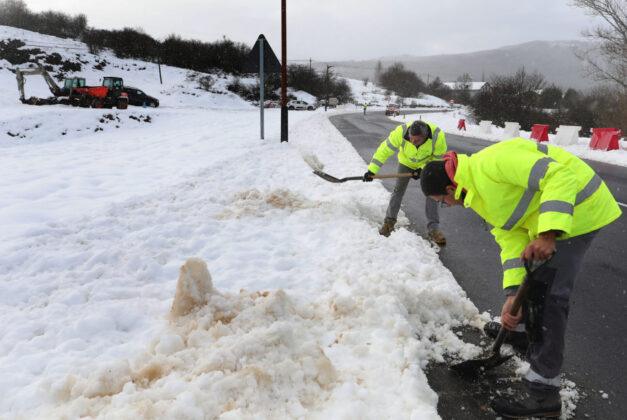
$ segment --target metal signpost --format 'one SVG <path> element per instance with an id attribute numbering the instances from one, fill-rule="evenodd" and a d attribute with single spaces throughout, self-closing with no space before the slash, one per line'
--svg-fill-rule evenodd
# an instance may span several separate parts
<path id="1" fill-rule="evenodd" d="M 245 73 L 250 73 L 259 72 L 260 86 L 260 99 L 259 103 L 260 109 L 260 115 L 261 139 L 264 139 L 264 73 L 277 73 L 281 71 L 281 65 L 269 44 L 262 33 L 258 38 L 249 54 L 248 58 L 243 67 L 242 71 Z"/>

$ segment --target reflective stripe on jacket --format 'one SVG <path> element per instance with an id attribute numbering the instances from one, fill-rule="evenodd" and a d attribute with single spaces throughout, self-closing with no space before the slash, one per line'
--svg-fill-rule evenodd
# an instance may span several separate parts
<path id="1" fill-rule="evenodd" d="M 367 169 L 376 175 L 380 169 L 385 163 L 389 157 L 398 151 L 398 161 L 404 165 L 412 169 L 416 169 L 424 167 L 427 163 L 433 160 L 441 160 L 442 156 L 447 150 L 445 135 L 435 124 L 427 123 L 431 130 L 431 136 L 421 145 L 417 149 L 409 140 L 408 130 L 412 122 L 399 126 L 391 132 L 387 139 L 382 142 L 373 156 L 373 157 Z"/>
<path id="2" fill-rule="evenodd" d="M 504 271 L 503 288 L 521 284 L 525 273 L 520 257 L 525 247 L 542 232 L 553 230 L 564 232 L 557 240 L 580 235 L 599 229 L 621 216 L 621 210 L 603 180 L 582 160 L 560 148 L 519 138 L 515 138 L 490 146 L 471 156 L 459 155 L 455 180 L 458 184 L 456 199 L 461 196 L 462 190 L 467 190 L 463 206 L 470 207 L 495 228 L 491 231 L 501 248 L 501 259 Z"/>

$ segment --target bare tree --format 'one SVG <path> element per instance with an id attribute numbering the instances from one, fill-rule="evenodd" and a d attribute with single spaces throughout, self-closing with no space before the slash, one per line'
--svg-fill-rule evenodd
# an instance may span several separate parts
<path id="1" fill-rule="evenodd" d="M 589 68 L 590 75 L 599 81 L 610 81 L 616 83 L 627 91 L 627 2 L 623 0 L 573 0 L 573 6 L 585 9 L 587 14 L 601 18 L 606 24 L 583 32 L 583 35 L 595 42 L 595 46 L 575 52 L 579 58 L 585 61 Z"/>

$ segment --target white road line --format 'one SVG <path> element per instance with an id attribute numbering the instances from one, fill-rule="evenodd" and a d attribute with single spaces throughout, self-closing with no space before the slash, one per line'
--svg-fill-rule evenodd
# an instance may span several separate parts
<path id="1" fill-rule="evenodd" d="M 619 202 L 617 202 L 619 206 L 621 206 L 627 208 L 627 204 Z"/>

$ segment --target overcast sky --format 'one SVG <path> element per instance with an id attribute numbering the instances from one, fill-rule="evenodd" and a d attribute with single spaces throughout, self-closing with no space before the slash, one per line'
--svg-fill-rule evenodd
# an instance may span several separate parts
<path id="1" fill-rule="evenodd" d="M 581 31 L 594 25 L 595 21 L 581 9 L 570 6 L 572 0 L 287 0 L 287 61 L 302 59 L 321 61 L 372 59 L 388 56 L 407 54 L 420 56 L 472 52 L 538 40 L 581 40 Z M 212 42 L 224 37 L 251 45 L 263 32 L 279 59 L 281 54 L 281 0 L 24 0 L 31 11 L 55 10 L 74 15 L 84 12 L 90 26 L 101 29 L 142 28 L 150 35 L 161 40 L 174 32 L 184 38 Z"/>

